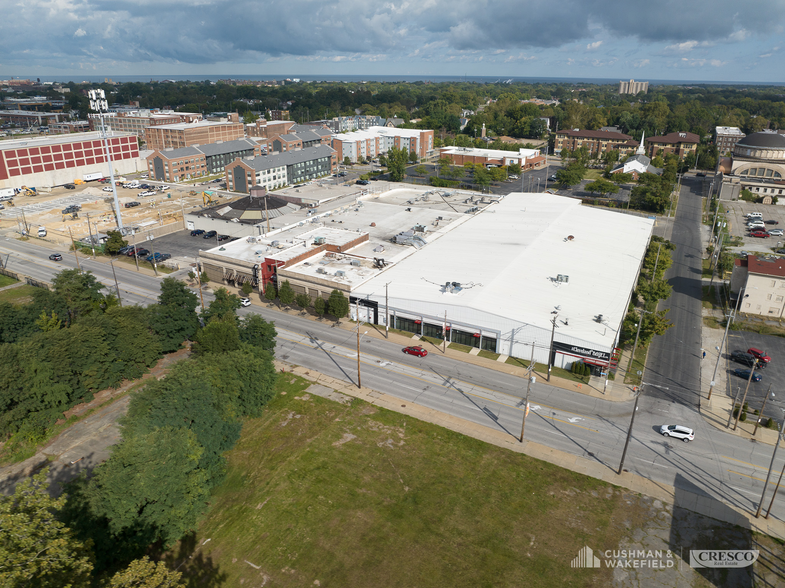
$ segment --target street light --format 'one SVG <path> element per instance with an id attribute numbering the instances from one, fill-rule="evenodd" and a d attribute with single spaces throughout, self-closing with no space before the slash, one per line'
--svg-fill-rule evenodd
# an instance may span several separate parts
<path id="1" fill-rule="evenodd" d="M 123 227 L 122 223 L 120 206 L 117 194 L 111 152 L 108 145 L 108 139 L 103 118 L 116 116 L 108 111 L 108 104 L 105 98 L 105 92 L 101 89 L 96 90 L 90 90 L 88 94 L 90 101 L 90 108 L 97 113 L 88 115 L 92 118 L 99 118 L 101 123 L 101 134 L 104 148 L 109 167 L 112 189 L 118 228 L 122 231 Z"/>
<path id="2" fill-rule="evenodd" d="M 617 473 L 619 476 L 622 473 L 627 451 L 631 436 L 639 400 L 644 384 L 642 381 L 641 385 L 638 389 L 636 394 L 630 423 L 619 467 Z"/>
<path id="3" fill-rule="evenodd" d="M 740 290 L 735 310 L 729 314 L 726 323 L 726 327 L 720 347 L 718 349 L 718 355 L 713 375 L 710 383 L 710 387 L 707 399 L 707 401 L 711 399 L 712 392 L 714 387 L 719 364 L 722 354 L 722 350 L 724 347 L 728 332 L 729 327 L 738 309 L 742 296 L 741 294 L 744 289 Z M 750 296 L 745 294 L 743 298 Z"/>

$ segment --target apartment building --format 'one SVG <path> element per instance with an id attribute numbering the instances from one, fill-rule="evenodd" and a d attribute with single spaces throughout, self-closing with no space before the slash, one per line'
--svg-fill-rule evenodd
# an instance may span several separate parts
<path id="1" fill-rule="evenodd" d="M 619 81 L 619 94 L 630 94 L 647 93 L 648 91 L 649 82 L 637 82 L 632 79 L 628 81 Z"/>
<path id="2" fill-rule="evenodd" d="M 247 138 L 224 142 L 173 149 L 156 150 L 147 157 L 148 172 L 151 178 L 161 181 L 177 181 L 217 174 L 223 174 L 226 166 L 237 158 L 248 158 L 261 154 L 261 148 L 257 142 Z"/>
<path id="3" fill-rule="evenodd" d="M 700 142 L 700 137 L 696 134 L 688 132 L 673 132 L 663 136 L 654 136 L 645 139 L 648 154 L 651 159 L 659 155 L 663 157 L 668 154 L 672 153 L 677 155 L 680 159 L 691 153 L 695 153 Z"/>
<path id="4" fill-rule="evenodd" d="M 242 159 L 238 159 L 226 166 L 225 172 L 228 189 L 235 192 L 248 193 L 252 186 L 261 186 L 270 191 L 288 185 L 292 185 L 308 181 L 331 174 L 335 169 L 336 163 L 335 152 L 330 146 L 320 145 L 312 148 L 271 155 Z"/>
<path id="5" fill-rule="evenodd" d="M 197 145 L 205 145 L 222 141 L 226 142 L 244 138 L 244 124 L 240 122 L 221 122 L 199 121 L 198 122 L 161 125 L 148 127 L 145 132 L 148 149 L 161 150 L 169 148 L 177 149 Z"/>
<path id="6" fill-rule="evenodd" d="M 416 153 L 419 158 L 424 158 L 434 150 L 434 130 L 403 129 L 379 126 L 373 126 L 365 130 L 333 135 L 331 144 L 341 162 L 348 157 L 353 164 L 361 159 L 372 159 L 394 147 Z"/>
<path id="7" fill-rule="evenodd" d="M 593 158 L 600 158 L 607 151 L 618 150 L 625 155 L 634 153 L 639 145 L 631 136 L 619 132 L 598 130 L 560 130 L 555 133 L 554 154 L 558 155 L 563 150 L 573 151 L 584 146 L 588 148 L 589 152 Z"/>
<path id="8" fill-rule="evenodd" d="M 715 129 L 715 135 L 714 140 L 720 156 L 726 155 L 727 153 L 732 152 L 734 147 L 738 141 L 746 136 L 738 127 L 717 126 Z"/>
<path id="9" fill-rule="evenodd" d="M 731 280 L 731 290 L 744 297 L 739 306 L 739 310 L 744 313 L 781 318 L 785 310 L 785 260 L 778 258 L 761 258 L 755 255 L 748 255 L 746 259 L 736 259 Z"/>

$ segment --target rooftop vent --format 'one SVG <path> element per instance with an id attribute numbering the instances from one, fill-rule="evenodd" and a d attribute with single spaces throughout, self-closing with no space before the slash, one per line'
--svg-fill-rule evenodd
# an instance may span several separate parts
<path id="1" fill-rule="evenodd" d="M 334 273 L 335 277 L 345 277 L 345 273 L 343 270 L 339 270 Z"/>
<path id="2" fill-rule="evenodd" d="M 556 278 L 556 281 L 562 283 L 568 283 L 569 281 L 569 277 L 568 275 L 558 274 Z"/>

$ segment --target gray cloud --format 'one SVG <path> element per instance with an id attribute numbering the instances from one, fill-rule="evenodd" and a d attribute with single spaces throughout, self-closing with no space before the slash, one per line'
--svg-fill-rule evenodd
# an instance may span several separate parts
<path id="1" fill-rule="evenodd" d="M 418 55 L 443 60 L 456 51 L 512 50 L 561 47 L 576 42 L 590 48 L 598 33 L 608 38 L 631 38 L 643 43 L 668 42 L 671 46 L 690 48 L 704 41 L 742 41 L 748 35 L 770 34 L 785 22 L 785 3 L 780 0 L 755 0 L 741 5 L 735 0 L 659 0 L 638 3 L 627 0 L 563 0 L 546 4 L 532 0 L 489 0 L 480 4 L 470 0 L 392 0 L 372 3 L 367 0 L 328 0 L 317 3 L 305 0 L 261 4 L 258 0 L 238 0 L 203 3 L 198 0 L 129 1 L 83 0 L 74 3 L 33 0 L 15 6 L 14 35 L 5 35 L 0 42 L 4 66 L 91 62 L 168 62 L 198 64 L 232 61 L 250 63 L 283 56 L 385 55 L 402 58 L 424 47 Z M 18 39 L 36 39 L 34 44 L 20 43 Z"/>

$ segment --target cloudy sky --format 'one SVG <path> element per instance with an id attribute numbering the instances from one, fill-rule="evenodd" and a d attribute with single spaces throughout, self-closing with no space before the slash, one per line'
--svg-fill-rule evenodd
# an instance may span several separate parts
<path id="1" fill-rule="evenodd" d="M 273 2 L 254 0 L 5 0 L 6 33 L 0 41 L 0 77 L 127 75 L 377 75 L 551 77 L 785 82 L 785 0 L 559 0 L 546 2 L 530 0 L 288 0 Z"/>

